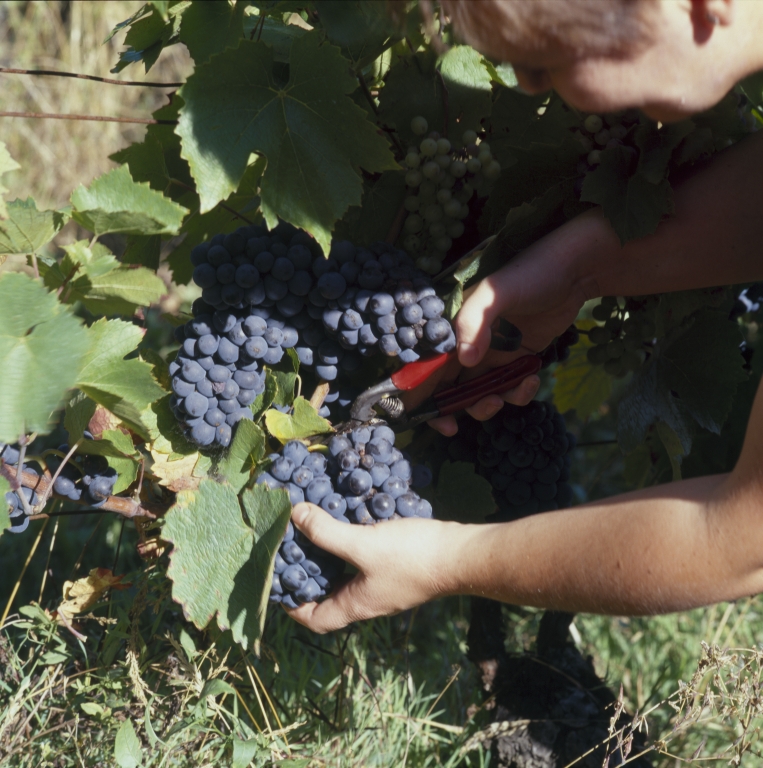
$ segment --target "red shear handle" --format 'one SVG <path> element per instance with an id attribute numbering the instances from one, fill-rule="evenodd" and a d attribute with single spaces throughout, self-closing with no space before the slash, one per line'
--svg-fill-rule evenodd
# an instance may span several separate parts
<path id="1" fill-rule="evenodd" d="M 447 415 L 469 407 L 488 395 L 495 394 L 500 394 L 517 386 L 528 376 L 535 374 L 540 370 L 542 363 L 541 358 L 537 355 L 526 355 L 502 367 L 491 370 L 482 375 L 435 394 L 434 399 L 440 415 Z"/>
<path id="2" fill-rule="evenodd" d="M 455 349 L 450 352 L 440 354 L 435 357 L 417 361 L 406 365 L 394 373 L 390 377 L 392 382 L 397 389 L 403 391 L 414 389 L 422 384 L 431 377 L 433 373 L 441 368 L 448 362 L 457 357 L 457 350 Z"/>

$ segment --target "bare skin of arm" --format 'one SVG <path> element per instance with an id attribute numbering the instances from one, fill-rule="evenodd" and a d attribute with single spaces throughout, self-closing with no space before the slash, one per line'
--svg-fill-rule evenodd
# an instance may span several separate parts
<path id="1" fill-rule="evenodd" d="M 763 392 L 758 391 L 742 453 L 733 473 L 667 484 L 563 511 L 535 515 L 513 523 L 477 526 L 426 520 L 403 520 L 371 527 L 341 525 L 317 507 L 304 503 L 294 509 L 294 520 L 312 541 L 354 564 L 360 572 L 322 604 L 311 603 L 289 613 L 318 633 L 338 628 L 353 621 L 394 613 L 450 593 L 483 595 L 513 603 L 588 612 L 639 615 L 680 610 L 763 592 Z M 476 363 L 489 345 L 489 327 L 494 319 L 504 314 L 520 326 L 530 349 L 540 349 L 572 321 L 585 300 L 601 295 L 637 295 L 763 279 L 763 259 L 757 239 L 763 193 L 758 182 L 763 171 L 763 135 L 756 135 L 723 153 L 676 192 L 676 216 L 662 224 L 655 234 L 622 247 L 600 213 L 593 211 L 575 219 L 532 246 L 503 269 L 480 284 L 460 313 L 458 331 L 461 343 L 473 341 Z"/>
<path id="2" fill-rule="evenodd" d="M 542 350 L 556 336 L 563 332 L 574 320 L 584 301 L 604 295 L 643 295 L 751 281 L 763 278 L 763 256 L 759 247 L 759 224 L 763 207 L 763 190 L 759 182 L 763 168 L 763 131 L 718 154 L 709 165 L 675 189 L 675 214 L 660 225 L 655 234 L 622 245 L 599 209 L 582 214 L 535 243 L 501 269 L 478 284 L 465 303 L 456 321 L 460 363 L 467 367 L 476 366 L 475 373 L 509 361 L 523 354 L 489 352 L 491 324 L 499 317 L 507 317 L 523 331 L 525 353 Z M 503 404 L 501 398 L 492 395 L 468 410 L 472 416 L 481 420 L 491 417 Z M 439 419 L 431 424 L 449 436 L 456 431 L 454 419 Z M 431 393 L 423 389 L 415 394 L 419 399 Z M 454 378 L 459 371 L 449 370 L 448 374 Z"/>

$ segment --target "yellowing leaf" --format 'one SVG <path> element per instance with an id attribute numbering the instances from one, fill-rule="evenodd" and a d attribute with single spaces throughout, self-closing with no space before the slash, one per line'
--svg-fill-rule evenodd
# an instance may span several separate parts
<path id="1" fill-rule="evenodd" d="M 129 588 L 130 584 L 121 584 L 124 575 L 115 576 L 108 568 L 93 568 L 87 576 L 74 581 L 65 581 L 63 589 L 63 601 L 56 611 L 64 624 L 70 624 L 72 617 L 88 610 L 100 600 L 105 592 L 110 588 L 119 589 Z"/>
<path id="2" fill-rule="evenodd" d="M 569 357 L 565 362 L 558 365 L 554 375 L 556 382 L 554 390 L 554 403 L 561 414 L 575 410 L 579 419 L 586 420 L 611 396 L 612 378 L 604 370 L 603 366 L 591 364 L 587 358 L 587 350 L 592 346 L 585 335 L 581 334 L 580 341 L 571 348 Z M 593 326 L 595 323 L 583 321 L 577 324 L 580 329 L 586 329 L 587 325 Z"/>
<path id="3" fill-rule="evenodd" d="M 195 453 L 170 461 L 171 454 L 161 453 L 152 449 L 151 454 L 154 461 L 152 471 L 159 479 L 159 484 L 164 486 L 175 492 L 183 490 L 193 490 L 199 487 L 200 479 L 193 476 L 193 472 L 199 458 L 199 454 Z"/>

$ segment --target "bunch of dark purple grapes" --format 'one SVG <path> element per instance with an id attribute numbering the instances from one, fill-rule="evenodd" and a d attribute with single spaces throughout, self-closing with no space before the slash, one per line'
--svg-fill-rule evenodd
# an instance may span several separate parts
<path id="1" fill-rule="evenodd" d="M 483 422 L 481 430 L 477 436 L 479 447 L 477 455 L 480 473 L 491 483 L 500 512 L 515 517 L 568 507 L 572 500 L 572 489 L 568 482 L 570 475 L 570 462 L 569 453 L 576 445 L 576 437 L 567 431 L 564 419 L 551 403 L 535 401 L 523 407 L 507 404 L 492 418 Z"/>
<path id="2" fill-rule="evenodd" d="M 448 352 L 455 347 L 455 337 L 449 322 L 442 315 L 444 303 L 436 294 L 430 278 L 417 269 L 407 254 L 382 241 L 366 249 L 345 241 L 335 243 L 326 259 L 314 241 L 305 233 L 283 223 L 270 232 L 260 227 L 243 227 L 228 235 L 218 235 L 192 249 L 193 279 L 202 289 L 202 296 L 193 306 L 194 318 L 175 332 L 182 347 L 171 367 L 173 392 L 172 409 L 196 444 L 229 446 L 233 427 L 241 418 L 251 418 L 250 404 L 265 388 L 262 365 L 276 365 L 286 349 L 293 348 L 301 364 L 326 381 L 335 381 L 341 372 L 351 373 L 361 366 L 363 357 L 381 353 L 408 363 L 418 359 L 421 351 Z"/>
<path id="3" fill-rule="evenodd" d="M 258 372 L 259 361 L 279 362 L 286 347 L 296 344 L 296 332 L 275 321 L 241 309 L 214 310 L 200 301 L 194 304 L 194 318 L 176 330 L 176 338 L 183 343 L 176 358 L 170 365 L 173 394 L 170 405 L 175 415 L 185 426 L 192 441 L 201 446 L 216 444 L 226 448 L 231 442 L 233 426 L 241 419 L 253 419 L 249 406 L 265 388 L 264 372 Z"/>
<path id="4" fill-rule="evenodd" d="M 341 522 L 369 525 L 405 517 L 432 518 L 432 506 L 411 489 L 428 485 L 432 478 L 431 471 L 425 466 L 412 467 L 410 462 L 394 445 L 394 432 L 384 424 L 376 426 L 361 426 L 346 434 L 333 436 L 328 445 L 328 455 L 309 450 L 296 440 L 287 443 L 279 454 L 271 454 L 271 467 L 256 480 L 273 488 L 288 489 L 292 506 L 306 500 L 319 506 Z M 315 546 L 289 523 L 286 535 L 277 553 L 270 600 L 293 608 L 302 603 L 313 601 L 329 593 L 335 580 L 344 572 L 344 562 Z"/>

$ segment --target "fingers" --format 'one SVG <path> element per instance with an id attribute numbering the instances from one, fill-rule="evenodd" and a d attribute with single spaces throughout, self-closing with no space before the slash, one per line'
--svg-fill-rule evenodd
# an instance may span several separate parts
<path id="1" fill-rule="evenodd" d="M 526 405 L 534 399 L 540 386 L 540 376 L 532 375 L 527 377 L 515 388 L 500 395 L 491 395 L 482 399 L 465 410 L 478 421 L 484 421 L 489 419 L 501 410 L 505 402 L 521 406 Z M 451 437 L 457 433 L 458 429 L 457 423 L 453 415 L 430 420 L 428 424 L 437 431 L 447 437 Z"/>
<path id="2" fill-rule="evenodd" d="M 292 511 L 292 520 L 296 526 L 313 544 L 334 554 L 358 567 L 354 555 L 362 549 L 362 544 L 358 544 L 358 536 L 362 537 L 366 533 L 361 526 L 348 525 L 333 518 L 328 512 L 313 504 L 304 502 L 295 506 Z"/>
<path id="3" fill-rule="evenodd" d="M 343 628 L 352 622 L 374 617 L 378 613 L 371 611 L 364 610 L 364 604 L 356 586 L 356 581 L 361 578 L 359 574 L 341 587 L 328 598 L 322 602 L 305 603 L 296 609 L 285 609 L 291 617 L 312 631 L 321 634 Z"/>
<path id="4" fill-rule="evenodd" d="M 456 327 L 455 331 L 458 342 L 458 357 L 461 364 L 466 367 L 472 367 L 478 364 L 489 348 L 491 337 L 490 329 L 493 322 L 500 313 L 500 308 L 496 294 L 489 280 L 483 280 L 464 304 L 456 317 Z"/>

